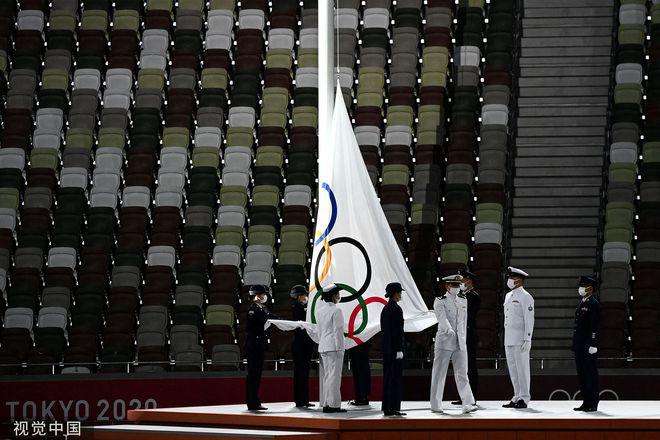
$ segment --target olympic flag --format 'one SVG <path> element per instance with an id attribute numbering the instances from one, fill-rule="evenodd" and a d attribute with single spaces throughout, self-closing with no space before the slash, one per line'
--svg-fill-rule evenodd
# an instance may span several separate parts
<path id="1" fill-rule="evenodd" d="M 437 323 L 434 313 L 428 310 L 413 279 L 391 231 L 372 184 L 358 146 L 341 93 L 341 88 L 337 86 L 330 136 L 329 148 L 322 148 L 319 152 L 319 168 L 318 209 L 310 279 L 310 303 L 307 313 L 307 321 L 316 324 L 316 318 L 323 310 L 320 292 L 323 287 L 333 283 L 341 289 L 342 298 L 339 306 L 344 316 L 347 327 L 345 331 L 347 349 L 360 344 L 375 335 L 380 329 L 380 312 L 387 301 L 384 297 L 386 285 L 391 282 L 400 282 L 405 290 L 400 303 L 403 310 L 406 332 L 418 332 Z"/>

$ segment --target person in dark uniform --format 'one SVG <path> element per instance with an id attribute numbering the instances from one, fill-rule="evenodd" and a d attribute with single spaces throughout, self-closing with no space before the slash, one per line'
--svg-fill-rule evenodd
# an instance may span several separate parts
<path id="1" fill-rule="evenodd" d="M 258 285 L 250 286 L 249 294 L 252 300 L 247 316 L 246 331 L 246 342 L 245 351 L 247 359 L 246 396 L 246 401 L 248 409 L 254 411 L 265 410 L 268 408 L 263 407 L 259 398 L 259 388 L 261 380 L 266 342 L 266 338 L 264 327 L 267 320 L 275 317 L 267 310 L 266 305 L 270 295 L 266 286 Z"/>
<path id="2" fill-rule="evenodd" d="M 574 352 L 577 371 L 583 402 L 581 406 L 573 409 L 577 411 L 592 412 L 597 411 L 599 400 L 599 378 L 597 364 L 597 347 L 600 313 L 600 305 L 594 294 L 597 285 L 596 276 L 580 276 L 578 291 L 581 299 L 576 309 L 572 346 Z"/>
<path id="3" fill-rule="evenodd" d="M 369 357 L 370 343 L 366 341 L 348 350 L 348 352 L 353 379 L 354 391 L 354 400 L 349 402 L 349 405 L 358 406 L 365 406 L 369 405 L 369 396 L 371 388 L 371 374 Z"/>
<path id="4" fill-rule="evenodd" d="M 309 376 L 311 360 L 315 345 L 305 329 L 297 328 L 294 332 L 294 336 L 292 344 L 292 353 L 294 365 L 293 377 L 294 393 L 294 399 L 296 407 L 301 408 L 308 408 L 313 406 L 309 401 Z M 290 294 L 292 301 L 292 317 L 294 321 L 305 321 L 308 298 L 308 291 L 303 285 L 296 285 L 291 289 Z"/>
<path id="5" fill-rule="evenodd" d="M 478 370 L 476 358 L 478 343 L 478 338 L 476 328 L 476 321 L 481 302 L 480 296 L 474 285 L 477 276 L 469 270 L 464 270 L 460 273 L 463 277 L 463 282 L 461 285 L 461 290 L 466 297 L 467 301 L 467 326 L 466 339 L 468 362 L 468 376 L 471 389 L 475 398 L 475 405 L 477 399 L 478 377 Z M 462 401 L 458 400 L 451 403 L 454 405 L 462 405 Z"/>
<path id="6" fill-rule="evenodd" d="M 385 297 L 389 299 L 382 311 L 380 317 L 380 323 L 382 334 L 383 372 L 383 389 L 382 410 L 385 416 L 405 416 L 406 414 L 401 412 L 403 361 L 404 337 L 404 321 L 402 308 L 398 304 L 404 290 L 400 283 L 387 284 Z"/>

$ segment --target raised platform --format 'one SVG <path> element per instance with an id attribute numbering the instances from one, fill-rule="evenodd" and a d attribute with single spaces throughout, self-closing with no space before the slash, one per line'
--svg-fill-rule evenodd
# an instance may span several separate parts
<path id="1" fill-rule="evenodd" d="M 332 434 L 303 431 L 281 431 L 258 429 L 221 428 L 166 425 L 114 425 L 110 426 L 100 426 L 84 428 L 84 438 L 98 440 L 159 440 L 166 439 L 183 440 L 187 439 L 204 440 L 215 440 L 219 439 L 232 440 L 332 440 Z"/>
<path id="2" fill-rule="evenodd" d="M 583 413 L 572 411 L 577 404 L 573 401 L 533 401 L 525 410 L 503 409 L 501 401 L 479 401 L 482 410 L 464 416 L 459 409 L 446 401 L 444 414 L 437 414 L 430 411 L 428 402 L 404 402 L 404 410 L 408 415 L 404 418 L 385 418 L 380 411 L 380 402 L 374 402 L 370 408 L 352 409 L 342 414 L 324 414 L 317 409 L 298 410 L 290 403 L 268 403 L 268 412 L 258 413 L 248 412 L 244 405 L 204 406 L 129 411 L 128 420 L 141 424 L 154 424 L 172 426 L 200 426 L 227 429 L 256 430 L 297 432 L 303 435 L 293 438 L 316 438 L 310 433 L 326 433 L 329 439 L 357 439 L 362 440 L 403 439 L 408 440 L 440 438 L 453 440 L 478 439 L 545 439 L 549 440 L 580 439 L 660 439 L 660 401 L 602 401 L 598 413 Z M 159 438 L 151 428 L 148 437 L 131 436 L 136 439 L 177 438 L 201 438 L 196 436 L 174 436 L 163 433 Z M 234 438 L 217 431 L 217 436 L 208 438 Z M 87 438 L 110 438 L 93 435 Z"/>

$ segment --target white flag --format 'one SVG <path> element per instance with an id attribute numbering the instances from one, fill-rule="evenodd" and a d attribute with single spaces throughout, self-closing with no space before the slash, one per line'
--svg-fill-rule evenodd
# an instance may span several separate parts
<path id="1" fill-rule="evenodd" d="M 316 316 L 324 311 L 320 292 L 321 288 L 333 283 L 340 287 L 342 299 L 339 305 L 345 319 L 345 346 L 349 348 L 368 340 L 380 330 L 380 314 L 387 301 L 384 297 L 386 284 L 399 281 L 405 290 L 399 303 L 403 310 L 406 332 L 418 332 L 437 323 L 434 313 L 427 309 L 391 231 L 370 179 L 356 140 L 342 96 L 338 85 L 335 102 L 330 141 L 319 152 L 319 203 L 310 276 L 310 303 L 307 313 L 307 321 L 317 323 Z"/>

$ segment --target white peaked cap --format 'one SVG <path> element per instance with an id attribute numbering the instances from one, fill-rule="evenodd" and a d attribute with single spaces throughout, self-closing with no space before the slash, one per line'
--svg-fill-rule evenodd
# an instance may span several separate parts
<path id="1" fill-rule="evenodd" d="M 455 275 L 450 275 L 442 278 L 442 281 L 449 283 L 459 283 L 463 281 L 463 277 L 459 274 L 453 274 Z"/>
<path id="2" fill-rule="evenodd" d="M 326 293 L 337 288 L 336 284 L 332 283 L 331 283 L 327 285 L 322 287 L 322 292 Z"/>
<path id="3" fill-rule="evenodd" d="M 509 265 L 508 270 L 509 273 L 519 275 L 523 277 L 529 277 L 529 274 L 522 270 L 511 266 L 510 267 Z"/>

